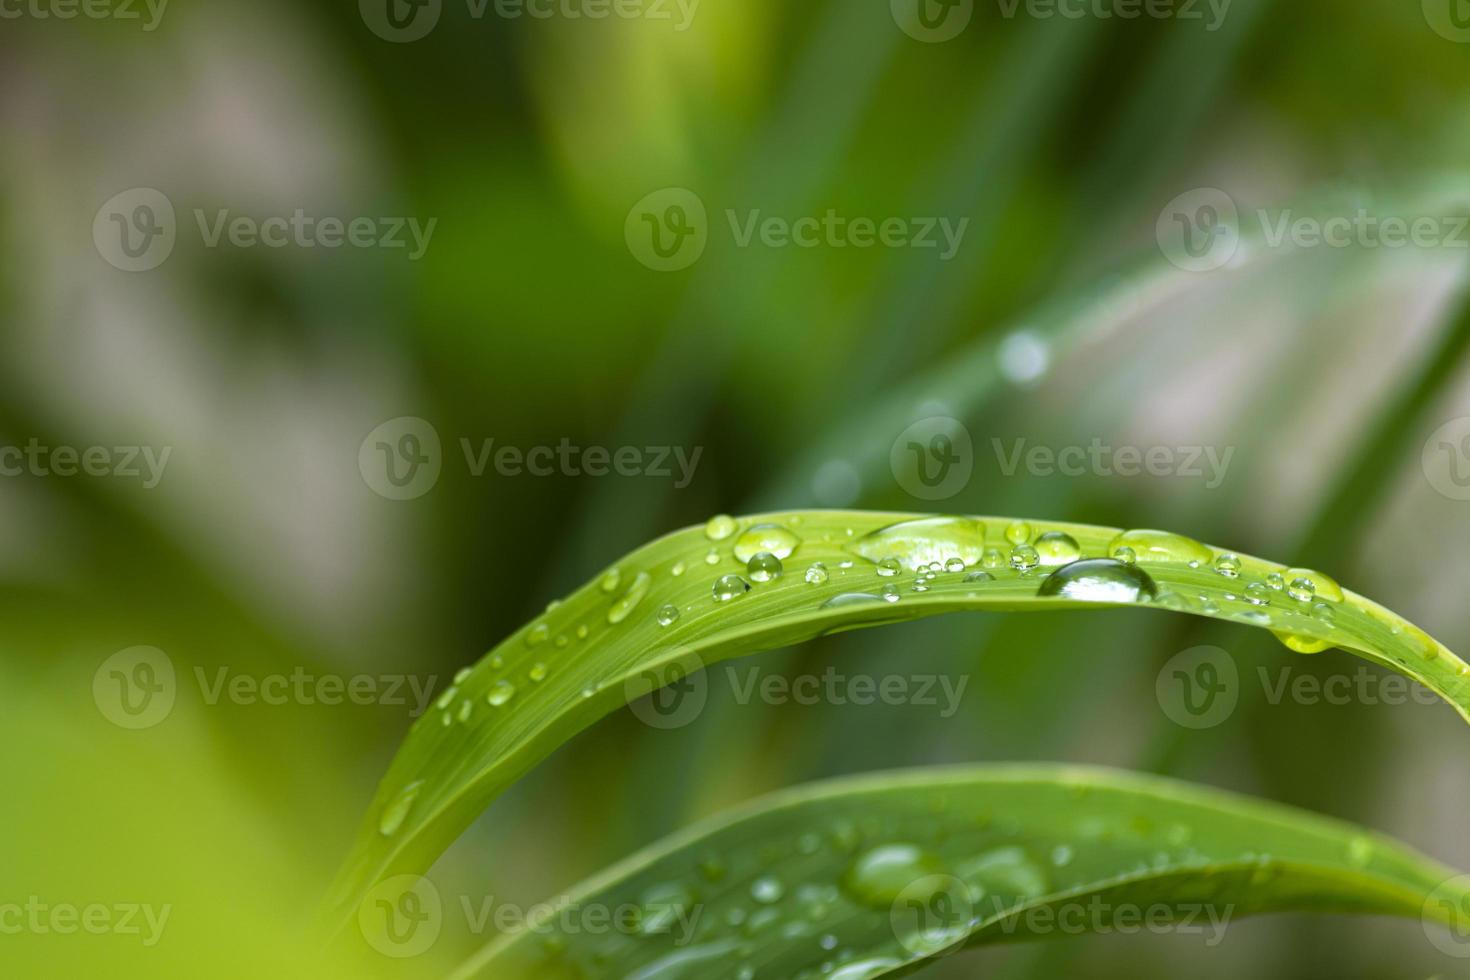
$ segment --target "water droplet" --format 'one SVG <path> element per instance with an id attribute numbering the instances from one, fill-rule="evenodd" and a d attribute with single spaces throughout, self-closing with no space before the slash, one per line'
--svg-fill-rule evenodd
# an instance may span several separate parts
<path id="1" fill-rule="evenodd" d="M 670 572 L 671 576 L 676 578 L 682 576 L 686 570 L 686 566 L 684 562 L 681 561 L 676 563 L 671 567 Z"/>
<path id="2" fill-rule="evenodd" d="M 1314 618 L 1330 626 L 1335 622 L 1335 613 L 1332 607 L 1322 602 L 1316 602 L 1312 608 L 1312 614 Z"/>
<path id="3" fill-rule="evenodd" d="M 736 559 L 742 562 L 747 562 L 756 555 L 765 552 L 783 560 L 789 557 L 802 542 L 795 533 L 783 526 L 776 524 L 761 524 L 751 528 L 739 536 L 734 545 L 733 552 Z"/>
<path id="4" fill-rule="evenodd" d="M 684 916 L 687 909 L 695 904 L 695 897 L 689 889 L 677 882 L 670 882 L 655 885 L 646 890 L 640 897 L 637 920 L 639 933 L 646 935 L 657 935 L 669 932 Z"/>
<path id="5" fill-rule="evenodd" d="M 705 527 L 705 533 L 708 539 L 715 541 L 723 540 L 734 534 L 738 528 L 738 524 L 732 516 L 721 514 L 710 518 Z"/>
<path id="6" fill-rule="evenodd" d="M 1008 562 L 1005 552 L 997 547 L 988 547 L 983 554 L 982 563 L 983 567 L 994 570 L 1006 567 Z"/>
<path id="7" fill-rule="evenodd" d="M 1028 544 L 1031 539 L 1033 530 L 1030 524 L 1024 521 L 1014 521 L 1007 526 L 1004 533 L 1007 541 L 1013 545 Z"/>
<path id="8" fill-rule="evenodd" d="M 659 625 L 663 627 L 667 627 L 673 624 L 678 619 L 680 614 L 678 608 L 671 604 L 665 604 L 659 608 L 656 614 L 656 620 Z"/>
<path id="9" fill-rule="evenodd" d="M 436 708 L 442 710 L 448 707 L 453 701 L 458 693 L 458 688 L 452 685 L 442 693 L 436 702 Z"/>
<path id="10" fill-rule="evenodd" d="M 461 669 L 454 675 L 453 682 L 455 685 L 462 684 L 470 675 L 473 670 L 469 666 Z"/>
<path id="11" fill-rule="evenodd" d="M 753 899 L 762 904 L 769 905 L 778 902 L 785 895 L 785 888 L 782 882 L 774 876 L 764 876 L 755 880 L 751 885 L 750 892 Z"/>
<path id="12" fill-rule="evenodd" d="M 1315 654 L 1331 648 L 1333 644 L 1329 641 L 1309 636 L 1281 631 L 1273 631 L 1273 633 L 1284 646 L 1295 652 L 1303 654 Z"/>
<path id="13" fill-rule="evenodd" d="M 538 662 L 531 667 L 528 673 L 529 679 L 534 682 L 542 682 L 548 675 L 548 669 L 546 665 Z"/>
<path id="14" fill-rule="evenodd" d="M 1081 556 L 1081 550 L 1076 540 L 1065 532 L 1046 532 L 1036 539 L 1034 547 L 1038 554 L 1042 565 L 1049 566 L 1065 565 L 1075 561 Z"/>
<path id="15" fill-rule="evenodd" d="M 1286 578 L 1294 582 L 1299 579 L 1309 582 L 1316 597 L 1330 602 L 1343 602 L 1344 594 L 1342 588 L 1333 578 L 1315 570 L 1300 568 L 1290 568 L 1285 574 Z"/>
<path id="16" fill-rule="evenodd" d="M 1113 549 L 1112 554 L 1112 558 L 1124 564 L 1131 565 L 1135 563 L 1137 559 L 1137 555 L 1133 549 L 1125 545 Z"/>
<path id="17" fill-rule="evenodd" d="M 887 910 L 902 893 L 905 898 L 914 897 L 907 889 L 920 879 L 937 875 L 943 870 L 938 858 L 915 845 L 904 843 L 881 845 L 858 856 L 847 869 L 842 880 L 843 887 L 858 901 L 871 907 Z"/>
<path id="18" fill-rule="evenodd" d="M 821 585 L 826 583 L 829 579 L 829 574 L 825 565 L 819 561 L 811 565 L 806 571 L 804 575 L 805 582 L 812 585 Z"/>
<path id="19" fill-rule="evenodd" d="M 1157 585 L 1147 572 L 1134 565 L 1128 565 L 1114 559 L 1086 559 L 1069 564 L 1055 570 L 1042 583 L 1037 595 L 1059 597 L 1077 601 L 1115 603 L 1134 603 L 1156 598 L 1158 594 Z"/>
<path id="20" fill-rule="evenodd" d="M 626 592 L 609 609 L 606 617 L 609 624 L 615 625 L 624 621 L 640 603 L 647 593 L 651 585 L 652 580 L 649 573 L 640 571 Z"/>
<path id="21" fill-rule="evenodd" d="M 407 784 L 382 811 L 379 822 L 379 831 L 384 836 L 392 836 L 401 828 L 423 784 L 422 779 Z"/>
<path id="22" fill-rule="evenodd" d="M 615 567 L 607 570 L 602 577 L 599 584 L 602 591 L 606 593 L 610 593 L 616 590 L 619 586 L 621 582 L 621 570 Z"/>
<path id="23" fill-rule="evenodd" d="M 466 699 L 460 703 L 457 713 L 457 719 L 462 723 L 467 722 L 472 715 L 474 703 L 470 699 Z"/>
<path id="24" fill-rule="evenodd" d="M 894 557 L 887 557 L 878 562 L 877 567 L 877 574 L 884 577 L 893 577 L 901 574 L 902 566 L 898 558 Z"/>
<path id="25" fill-rule="evenodd" d="M 1057 867 L 1064 867 L 1071 863 L 1075 855 L 1073 848 L 1065 843 L 1057 846 L 1052 850 L 1051 857 L 1052 863 Z"/>
<path id="26" fill-rule="evenodd" d="M 900 601 L 901 595 L 898 589 L 893 584 L 884 584 L 880 590 L 880 596 L 885 602 L 894 603 Z"/>
<path id="27" fill-rule="evenodd" d="M 705 555 L 705 563 L 712 566 L 718 564 L 720 560 L 720 556 L 717 550 L 712 549 Z"/>
<path id="28" fill-rule="evenodd" d="M 884 596 L 871 593 L 857 592 L 853 593 L 844 593 L 831 598 L 822 603 L 820 609 L 838 608 L 884 601 Z"/>
<path id="29" fill-rule="evenodd" d="M 946 516 L 904 521 L 878 529 L 847 545 L 847 549 L 871 561 L 879 561 L 892 558 L 912 569 L 931 568 L 938 562 L 939 567 L 931 569 L 940 572 L 951 559 L 958 559 L 968 566 L 979 563 L 984 553 L 984 524 L 970 518 Z"/>
<path id="30" fill-rule="evenodd" d="M 1281 573 L 1272 571 L 1266 576 L 1265 583 L 1271 590 L 1278 591 L 1282 591 L 1285 587 L 1285 579 Z"/>
<path id="31" fill-rule="evenodd" d="M 546 642 L 549 638 L 550 634 L 550 630 L 548 625 L 544 623 L 538 623 L 527 632 L 525 640 L 527 647 L 534 647 Z"/>
<path id="32" fill-rule="evenodd" d="M 1315 596 L 1315 586 L 1312 581 L 1304 577 L 1294 577 L 1290 581 L 1287 588 L 1287 593 L 1291 598 L 1303 602 L 1309 601 Z"/>
<path id="33" fill-rule="evenodd" d="M 1115 555 L 1119 547 L 1127 547 L 1133 550 L 1139 562 L 1172 562 L 1184 564 L 1194 561 L 1204 564 L 1211 562 L 1214 556 L 1209 548 L 1187 537 L 1159 530 L 1139 529 L 1124 532 L 1114 538 L 1109 547 L 1109 554 Z"/>
<path id="34" fill-rule="evenodd" d="M 1269 605 L 1271 600 L 1270 591 L 1266 586 L 1258 582 L 1252 582 L 1246 587 L 1244 597 L 1246 602 L 1258 606 L 1264 606 Z"/>
<path id="35" fill-rule="evenodd" d="M 578 640 L 586 640 L 589 634 L 589 627 L 585 624 L 581 624 L 576 629 L 575 634 Z"/>
<path id="36" fill-rule="evenodd" d="M 1214 563 L 1214 568 L 1217 573 L 1229 579 L 1234 579 L 1239 576 L 1241 568 L 1241 561 L 1235 554 L 1225 553 L 1217 557 Z"/>
<path id="37" fill-rule="evenodd" d="M 515 693 L 515 685 L 503 680 L 498 682 L 491 688 L 486 697 L 487 703 L 494 707 L 502 706 L 511 700 Z"/>
<path id="38" fill-rule="evenodd" d="M 963 558 L 955 557 L 947 560 L 944 567 L 945 571 L 951 573 L 957 573 L 962 572 L 966 569 L 967 565 Z"/>
<path id="39" fill-rule="evenodd" d="M 713 599 L 717 602 L 724 602 L 732 600 L 744 594 L 749 591 L 750 585 L 738 575 L 728 574 L 717 579 L 712 588 Z"/>
<path id="40" fill-rule="evenodd" d="M 751 580 L 757 583 L 764 583 L 772 581 L 780 577 L 784 571 L 780 560 L 774 554 L 763 552 L 751 557 L 747 564 L 747 571 Z"/>
<path id="41" fill-rule="evenodd" d="M 1028 570 L 1036 568 L 1040 562 L 1040 556 L 1035 548 L 1026 544 L 1018 544 L 1011 549 L 1010 556 L 1010 562 L 1013 567 L 1019 570 Z"/>

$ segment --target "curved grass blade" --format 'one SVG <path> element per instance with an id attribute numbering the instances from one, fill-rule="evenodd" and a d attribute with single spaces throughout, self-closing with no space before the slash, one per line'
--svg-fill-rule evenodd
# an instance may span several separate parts
<path id="1" fill-rule="evenodd" d="M 607 714 L 714 662 L 803 642 L 823 634 L 965 610 L 1017 611 L 1127 606 L 1179 611 L 1269 628 L 1299 653 L 1339 646 L 1413 679 L 1439 694 L 1470 720 L 1470 666 L 1397 614 L 1343 589 L 1322 573 L 1219 552 L 1187 538 L 1163 532 L 1004 519 L 818 511 L 767 515 L 739 521 L 723 516 L 662 538 L 639 549 L 502 642 L 457 680 L 411 730 L 379 788 L 331 900 L 331 921 L 342 923 L 373 883 L 390 874 L 422 872 L 507 787 L 560 745 Z"/>
<path id="2" fill-rule="evenodd" d="M 657 843 L 569 892 L 523 930 L 500 936 L 454 974 L 454 979 L 629 977 L 834 977 L 848 980 L 911 972 L 932 959 L 963 947 L 1127 928 L 1195 934 L 1215 946 L 1235 919 L 1270 912 L 1360 913 L 1423 917 L 1426 929 L 1470 927 L 1468 878 L 1362 828 L 1294 809 L 1165 779 L 1109 770 L 1054 766 L 994 766 L 917 770 L 837 780 L 787 791 Z M 622 927 L 595 935 L 574 926 L 593 910 L 625 909 Z"/>

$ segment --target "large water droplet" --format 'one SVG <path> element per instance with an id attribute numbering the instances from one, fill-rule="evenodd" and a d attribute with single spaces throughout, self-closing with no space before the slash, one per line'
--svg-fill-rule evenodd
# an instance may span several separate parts
<path id="1" fill-rule="evenodd" d="M 783 567 L 780 560 L 774 554 L 763 552 L 752 556 L 747 563 L 747 571 L 751 580 L 757 583 L 767 583 L 780 577 L 783 571 Z"/>
<path id="2" fill-rule="evenodd" d="M 887 910 L 901 894 L 910 897 L 905 891 L 918 880 L 942 872 L 942 866 L 938 858 L 913 844 L 895 843 L 880 846 L 867 851 L 857 857 L 844 874 L 842 884 L 857 901 L 874 908 Z"/>
<path id="3" fill-rule="evenodd" d="M 422 779 L 407 784 L 390 802 L 382 811 L 379 822 L 379 831 L 384 836 L 392 836 L 403 824 L 423 784 Z"/>
<path id="4" fill-rule="evenodd" d="M 1158 595 L 1157 585 L 1147 572 L 1135 565 L 1127 565 L 1115 559 L 1086 559 L 1066 565 L 1052 572 L 1041 584 L 1038 594 L 1042 596 L 1053 596 L 1079 601 L 1109 603 L 1131 603 L 1149 601 Z"/>
<path id="5" fill-rule="evenodd" d="M 1033 545 L 1039 556 L 1041 565 L 1054 566 L 1064 565 L 1076 561 L 1081 555 L 1081 549 L 1076 540 L 1066 533 L 1054 531 L 1045 533 L 1038 537 Z"/>
<path id="6" fill-rule="evenodd" d="M 619 624 L 627 618 L 643 599 L 649 590 L 652 579 L 648 572 L 640 571 L 624 595 L 617 600 L 609 609 L 607 613 L 607 621 L 611 624 Z"/>
<path id="7" fill-rule="evenodd" d="M 787 559 L 801 543 L 800 537 L 782 525 L 768 523 L 754 526 L 741 534 L 734 544 L 733 553 L 740 562 L 747 562 L 756 555 L 764 552 L 769 553 L 780 559 Z"/>
<path id="8" fill-rule="evenodd" d="M 1117 549 L 1124 547 L 1131 548 L 1140 562 L 1174 562 L 1184 564 L 1195 562 L 1206 564 L 1212 561 L 1213 555 L 1208 547 L 1184 536 L 1158 530 L 1138 529 L 1124 532 L 1115 537 L 1109 547 L 1109 554 L 1116 554 Z"/>
<path id="9" fill-rule="evenodd" d="M 859 592 L 840 594 L 825 601 L 820 605 L 820 609 L 841 608 L 851 606 L 882 602 L 884 601 L 884 596 L 871 593 Z"/>
<path id="10" fill-rule="evenodd" d="M 899 558 L 902 565 L 917 570 L 938 562 L 942 569 L 951 559 L 958 559 L 968 565 L 979 564 L 985 554 L 984 523 L 965 517 L 934 517 L 901 522 L 876 530 L 849 544 L 847 549 L 871 561 L 878 562 L 891 557 Z"/>
<path id="11" fill-rule="evenodd" d="M 1273 631 L 1273 633 L 1284 646 L 1295 652 L 1303 654 L 1314 654 L 1327 650 L 1333 646 L 1332 642 L 1305 635 L 1288 633 L 1283 631 Z"/>
<path id="12" fill-rule="evenodd" d="M 724 602 L 732 600 L 744 594 L 749 591 L 750 585 L 738 575 L 728 574 L 717 579 L 712 588 L 712 594 L 715 602 Z"/>

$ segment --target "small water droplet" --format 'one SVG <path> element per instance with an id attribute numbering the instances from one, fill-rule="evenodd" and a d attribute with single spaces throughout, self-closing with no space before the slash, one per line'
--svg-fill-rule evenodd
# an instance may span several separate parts
<path id="1" fill-rule="evenodd" d="M 1287 569 L 1284 577 L 1294 582 L 1299 579 L 1310 583 L 1315 597 L 1330 602 L 1343 602 L 1344 594 L 1342 588 L 1333 578 L 1315 570 L 1300 568 Z"/>
<path id="2" fill-rule="evenodd" d="M 502 706 L 511 700 L 515 693 L 515 686 L 508 681 L 501 680 L 492 686 L 486 697 L 487 703 L 494 707 Z"/>
<path id="3" fill-rule="evenodd" d="M 586 640 L 590 632 L 589 627 L 585 624 L 581 624 L 576 629 L 575 634 L 578 640 Z"/>
<path id="4" fill-rule="evenodd" d="M 423 784 L 423 780 L 417 780 L 406 785 L 381 812 L 379 823 L 379 831 L 384 836 L 392 836 L 401 828 Z"/>
<path id="5" fill-rule="evenodd" d="M 900 601 L 901 595 L 898 589 L 893 584 L 884 584 L 880 590 L 880 596 L 885 602 L 894 603 Z"/>
<path id="6" fill-rule="evenodd" d="M 534 647 L 546 642 L 550 635 L 550 630 L 548 625 L 544 623 L 538 623 L 527 632 L 525 640 L 527 647 Z"/>
<path id="7" fill-rule="evenodd" d="M 1297 577 L 1290 580 L 1287 589 L 1287 594 L 1293 599 L 1304 602 L 1309 601 L 1315 596 L 1315 584 L 1310 580 L 1303 577 Z"/>
<path id="8" fill-rule="evenodd" d="M 812 585 L 818 585 L 825 584 L 829 579 L 829 574 L 825 565 L 820 562 L 814 562 L 806 571 L 804 575 L 805 582 Z"/>
<path id="9" fill-rule="evenodd" d="M 884 601 L 884 597 L 873 593 L 856 592 L 839 594 L 823 602 L 819 608 L 825 609 L 852 606 Z"/>
<path id="10" fill-rule="evenodd" d="M 656 614 L 656 620 L 659 625 L 663 627 L 667 627 L 673 624 L 679 617 L 679 611 L 677 607 L 671 604 L 665 604 L 659 608 Z"/>
<path id="11" fill-rule="evenodd" d="M 898 558 L 894 557 L 887 557 L 878 562 L 877 567 L 877 574 L 884 577 L 893 577 L 901 574 L 902 566 Z"/>
<path id="12" fill-rule="evenodd" d="M 1010 562 L 1013 568 L 1024 571 L 1036 568 L 1040 562 L 1040 556 L 1035 548 L 1026 544 L 1017 544 L 1010 551 Z"/>
<path id="13" fill-rule="evenodd" d="M 652 580 L 650 574 L 644 571 L 640 571 L 624 595 L 617 600 L 609 609 L 607 613 L 607 620 L 609 624 L 615 625 L 624 621 L 640 603 L 647 593 L 651 585 Z"/>
<path id="14" fill-rule="evenodd" d="M 599 585 L 602 591 L 606 593 L 610 593 L 616 590 L 619 586 L 621 582 L 621 570 L 615 567 L 607 570 L 601 578 Z"/>
<path id="15" fill-rule="evenodd" d="M 983 570 L 977 570 L 966 575 L 963 581 L 969 583 L 995 581 L 994 576 L 988 572 Z"/>
<path id="16" fill-rule="evenodd" d="M 705 527 L 705 533 L 708 539 L 715 541 L 723 540 L 734 534 L 739 527 L 734 518 L 726 514 L 721 514 L 710 518 Z"/>
<path id="17" fill-rule="evenodd" d="M 949 559 L 945 562 L 944 571 L 951 573 L 956 573 L 963 572 L 967 566 L 964 558 L 954 557 Z"/>
<path id="18" fill-rule="evenodd" d="M 1217 557 L 1214 563 L 1214 568 L 1217 573 L 1229 579 L 1234 579 L 1239 576 L 1241 568 L 1241 562 L 1237 554 L 1225 553 Z"/>
<path id="19" fill-rule="evenodd" d="M 1258 606 L 1265 606 L 1270 604 L 1271 599 L 1270 590 L 1260 582 L 1252 582 L 1246 587 L 1244 597 L 1246 602 Z"/>
<path id="20" fill-rule="evenodd" d="M 452 682 L 457 685 L 463 683 L 470 675 L 473 669 L 469 667 L 464 667 L 455 674 Z"/>
<path id="21" fill-rule="evenodd" d="M 752 898 L 759 903 L 769 905 L 779 901 L 785 894 L 784 884 L 777 878 L 773 876 L 762 876 L 754 881 L 751 886 L 750 891 Z"/>
<path id="22" fill-rule="evenodd" d="M 534 682 L 542 682 L 548 675 L 548 669 L 546 665 L 538 662 L 531 667 L 528 673 L 529 679 Z"/>
<path id="23" fill-rule="evenodd" d="M 451 686 L 442 693 L 436 702 L 436 708 L 442 710 L 447 708 L 453 701 L 459 692 L 457 686 Z"/>
<path id="24" fill-rule="evenodd" d="M 1007 541 L 1013 545 L 1029 544 L 1033 533 L 1031 525 L 1025 521 L 1014 521 L 1007 526 L 1004 533 Z"/>
<path id="25" fill-rule="evenodd" d="M 744 594 L 749 591 L 750 585 L 738 575 L 728 574 L 717 579 L 712 588 L 713 599 L 717 602 L 724 602 L 732 600 Z"/>
<path id="26" fill-rule="evenodd" d="M 1285 579 L 1281 573 L 1273 571 L 1266 576 L 1265 582 L 1266 586 L 1275 591 L 1282 591 L 1285 587 Z"/>
<path id="27" fill-rule="evenodd" d="M 780 577 L 784 571 L 780 560 L 774 554 L 763 552 L 751 557 L 747 563 L 747 571 L 751 580 L 757 583 L 767 583 Z"/>
<path id="28" fill-rule="evenodd" d="M 684 562 L 681 561 L 676 563 L 671 567 L 670 572 L 671 576 L 676 578 L 682 576 L 686 570 L 686 566 Z"/>
<path id="29" fill-rule="evenodd" d="M 466 699 L 460 703 L 456 718 L 462 723 L 467 722 L 472 715 L 474 703 L 470 699 Z"/>

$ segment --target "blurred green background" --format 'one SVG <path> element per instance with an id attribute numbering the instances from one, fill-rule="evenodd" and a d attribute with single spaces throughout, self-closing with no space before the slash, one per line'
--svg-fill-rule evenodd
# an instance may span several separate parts
<path id="1" fill-rule="evenodd" d="M 169 449 L 161 480 L 26 472 L 0 479 L 1 903 L 169 907 L 161 934 L 0 934 L 0 972 L 12 977 L 438 976 L 486 939 L 452 921 L 430 953 L 409 960 L 321 955 L 307 927 L 381 772 L 412 719 L 411 705 L 208 695 L 220 678 L 367 678 L 438 691 L 456 670 L 630 547 L 718 512 L 815 505 L 1004 514 L 1168 529 L 1333 574 L 1464 652 L 1470 632 L 1461 573 L 1470 505 L 1442 491 L 1425 448 L 1438 428 L 1470 412 L 1461 293 L 1470 252 L 1460 248 L 1258 248 L 1208 273 L 1177 269 L 1155 231 L 1181 193 L 1218 187 L 1241 207 L 1434 215 L 1425 199 L 1449 187 L 1451 213 L 1467 214 L 1459 171 L 1470 148 L 1470 51 L 1445 3 L 1233 0 L 1222 19 L 1039 17 L 982 1 L 957 36 L 938 43 L 904 32 L 899 2 L 705 0 L 683 18 L 509 17 L 446 0 L 434 29 L 411 43 L 386 39 L 374 4 L 175 3 L 157 20 L 40 17 L 32 0 L 0 26 L 0 446 Z M 828 775 L 955 760 L 1068 760 L 1165 772 L 1362 821 L 1465 868 L 1466 733 L 1447 706 L 1267 703 L 1255 666 L 1330 676 L 1369 670 L 1341 653 L 1299 661 L 1251 631 L 1142 612 L 1043 617 L 969 616 L 831 638 L 743 663 L 780 673 L 938 673 L 971 681 L 952 718 L 920 705 L 740 705 L 718 670 L 708 710 L 689 728 L 657 732 L 623 711 L 568 745 L 489 811 L 432 873 L 442 893 L 535 903 L 663 833 L 757 793 Z M 1218 949 L 1190 936 L 1085 937 L 951 958 L 932 977 L 1431 977 L 1461 970 L 1411 923 L 1290 918 L 1236 924 Z M 969 219 L 954 258 L 915 248 L 741 247 L 726 214 L 796 217 Z M 1233 448 L 1225 477 L 1004 474 L 992 443 L 1086 447 L 1095 437 L 1112 446 Z M 193 217 L 231 215 L 436 220 L 427 250 L 209 244 Z M 460 445 L 676 447 L 701 454 L 688 486 L 653 476 L 473 474 Z M 1173 726 L 1154 695 L 1160 665 L 1199 642 L 1225 646 L 1247 677 L 1236 714 L 1207 732 Z M 889 446 L 911 422 L 958 417 L 974 438 L 974 477 L 944 501 L 916 500 L 890 471 Z M 707 249 L 688 269 L 651 270 L 625 236 L 636 203 L 664 188 L 687 188 L 707 207 Z M 389 500 L 360 459 L 369 432 L 402 416 L 426 420 L 441 442 L 439 480 L 414 500 Z M 156 188 L 175 208 L 177 242 L 157 269 L 125 272 L 105 248 L 108 201 L 133 188 Z M 176 673 L 172 710 L 150 727 L 125 729 L 105 707 L 110 656 L 141 646 L 163 651 Z"/>

